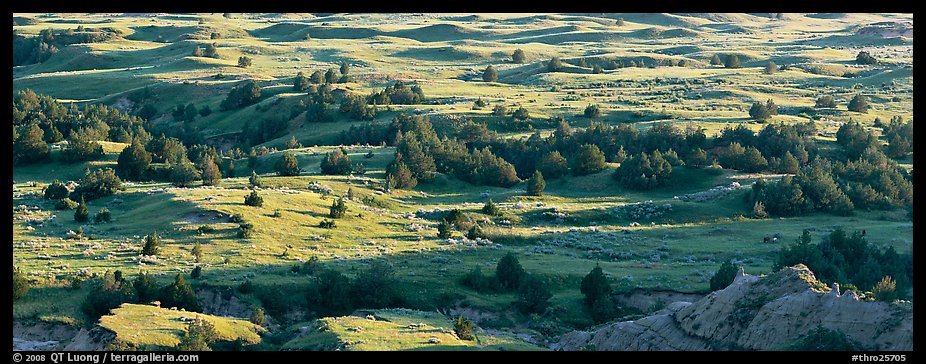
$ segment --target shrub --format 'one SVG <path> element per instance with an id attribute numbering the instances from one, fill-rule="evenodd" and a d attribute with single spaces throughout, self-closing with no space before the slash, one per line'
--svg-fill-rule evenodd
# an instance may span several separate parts
<path id="1" fill-rule="evenodd" d="M 182 162 L 173 165 L 170 174 L 170 178 L 173 185 L 179 187 L 191 187 L 195 181 L 202 178 L 202 174 L 194 167 L 193 163 L 187 162 Z"/>
<path id="2" fill-rule="evenodd" d="M 253 234 L 254 230 L 254 227 L 252 223 L 246 222 L 241 222 L 243 223 L 239 223 L 239 226 L 238 237 L 244 239 L 250 238 Z"/>
<path id="3" fill-rule="evenodd" d="M 472 320 L 463 318 L 461 314 L 456 321 L 454 321 L 453 325 L 453 329 L 458 338 L 462 340 L 470 341 L 475 339 Z"/>
<path id="4" fill-rule="evenodd" d="M 481 211 L 484 214 L 492 216 L 498 216 L 502 214 L 502 212 L 500 208 L 490 199 L 484 204 L 484 205 Z"/>
<path id="5" fill-rule="evenodd" d="M 498 78 L 498 74 L 496 70 L 493 66 L 489 65 L 484 71 L 482 76 L 484 81 L 487 82 L 497 82 Z"/>
<path id="6" fill-rule="evenodd" d="M 263 198 L 259 195 L 258 194 L 256 190 L 252 190 L 250 194 L 246 196 L 244 200 L 244 204 L 248 206 L 261 207 L 263 206 Z"/>
<path id="7" fill-rule="evenodd" d="M 798 339 L 786 348 L 789 350 L 796 351 L 843 351 L 845 352 L 863 350 L 863 348 L 860 344 L 848 339 L 846 335 L 840 331 L 827 329 L 821 326 L 817 326 L 808 333 Z"/>
<path id="8" fill-rule="evenodd" d="M 521 279 L 518 289 L 518 298 L 515 305 L 523 312 L 528 313 L 542 313 L 550 305 L 549 300 L 553 294 L 548 290 L 547 285 L 542 279 L 530 274 L 525 274 Z"/>
<path id="9" fill-rule="evenodd" d="M 736 276 L 737 272 L 737 267 L 733 265 L 732 261 L 727 261 L 722 264 L 720 268 L 714 275 L 710 280 L 710 287 L 711 291 L 716 291 L 725 288 L 731 284 L 734 280 Z"/>
<path id="10" fill-rule="evenodd" d="M 26 277 L 18 267 L 13 267 L 13 289 L 12 294 L 14 302 L 24 296 L 30 290 L 31 284 Z"/>
<path id="11" fill-rule="evenodd" d="M 517 49 L 513 52 L 512 57 L 512 61 L 515 63 L 523 63 L 526 61 L 526 57 L 524 51 L 520 49 Z"/>
<path id="12" fill-rule="evenodd" d="M 67 188 L 61 181 L 55 180 L 49 185 L 44 189 L 44 199 L 59 200 L 66 198 L 70 192 Z"/>
<path id="13" fill-rule="evenodd" d="M 55 204 L 55 208 L 58 210 L 67 210 L 74 209 L 78 207 L 78 203 L 74 201 L 69 198 L 65 198 L 60 200 Z"/>
<path id="14" fill-rule="evenodd" d="M 111 220 L 111 214 L 109 210 L 105 207 L 100 210 L 97 213 L 94 218 L 95 222 L 99 223 L 102 222 L 110 222 Z"/>
<path id="15" fill-rule="evenodd" d="M 251 311 L 252 311 L 249 321 L 254 324 L 260 326 L 265 326 L 267 323 L 263 308 L 258 307 L 254 307 Z"/>
<path id="16" fill-rule="evenodd" d="M 182 351 L 212 351 L 211 346 L 217 341 L 219 337 L 214 325 L 210 322 L 201 318 L 197 319 L 189 323 L 185 331 L 182 335 L 178 344 L 175 350 Z"/>
<path id="17" fill-rule="evenodd" d="M 876 284 L 872 290 L 875 299 L 880 301 L 891 302 L 895 300 L 898 296 L 896 290 L 896 281 L 889 276 L 885 276 L 883 279 Z"/>

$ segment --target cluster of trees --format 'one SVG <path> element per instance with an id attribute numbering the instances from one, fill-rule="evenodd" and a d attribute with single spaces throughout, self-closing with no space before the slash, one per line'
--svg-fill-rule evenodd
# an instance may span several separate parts
<path id="1" fill-rule="evenodd" d="M 322 173 L 328 175 L 349 175 L 353 170 L 353 166 L 350 159 L 342 148 L 338 148 L 331 152 L 325 154 L 325 158 L 322 159 L 320 168 Z"/>
<path id="2" fill-rule="evenodd" d="M 902 158 L 913 152 L 913 126 L 912 121 L 904 122 L 902 116 L 893 116 L 888 124 L 883 124 L 879 119 L 875 118 L 875 126 L 880 126 L 882 130 L 882 134 L 884 138 L 888 143 L 884 149 L 885 154 L 892 158 Z"/>
<path id="3" fill-rule="evenodd" d="M 850 101 L 847 106 L 847 110 L 862 113 L 867 113 L 870 108 L 870 105 L 867 97 L 861 94 L 856 94 Z M 835 108 L 838 106 L 835 98 L 830 95 L 823 95 L 818 98 L 815 103 L 815 108 Z"/>
<path id="4" fill-rule="evenodd" d="M 141 273 L 132 281 L 127 280 L 120 270 L 106 271 L 104 275 L 89 282 L 92 286 L 81 307 L 84 313 L 94 320 L 109 313 L 113 309 L 124 303 L 148 303 L 156 300 L 161 302 L 162 307 L 172 307 L 183 308 L 188 311 L 201 312 L 202 309 L 192 288 L 184 279 L 181 274 L 177 274 L 173 282 L 162 287 L 158 286 L 154 277 L 146 273 Z"/>
<path id="5" fill-rule="evenodd" d="M 524 313 L 543 313 L 550 305 L 549 299 L 553 296 L 543 278 L 525 271 L 521 265 L 516 255 L 508 253 L 498 261 L 494 275 L 484 275 L 479 267 L 475 268 L 460 279 L 460 283 L 481 293 L 502 292 L 509 292 L 513 291 L 517 293 L 517 299 L 513 304 Z"/>
<path id="6" fill-rule="evenodd" d="M 64 48 L 72 44 L 103 42 L 119 36 L 119 32 L 112 28 L 106 28 L 96 29 L 86 28 L 81 25 L 74 29 L 65 29 L 57 30 L 49 28 L 43 29 L 35 36 L 26 37 L 20 34 L 14 29 L 13 34 L 13 65 L 18 66 L 44 62 Z"/>
<path id="7" fill-rule="evenodd" d="M 474 184 L 510 187 L 520 182 L 513 166 L 504 159 L 494 154 L 489 147 L 477 148 L 474 144 L 471 148 L 458 138 L 439 138 L 427 117 L 399 114 L 393 121 L 384 136 L 388 140 L 382 140 L 397 146 L 395 158 L 387 168 L 386 181 L 386 188 L 412 188 L 420 181 L 427 182 L 433 180 L 437 172 L 453 175 L 460 179 Z"/>
<path id="8" fill-rule="evenodd" d="M 220 104 L 221 110 L 229 110 L 238 109 L 255 103 L 261 99 L 261 88 L 257 85 L 255 81 L 246 81 L 246 82 L 231 89 L 225 99 Z"/>
<path id="9" fill-rule="evenodd" d="M 193 185 L 195 181 L 201 180 L 203 185 L 212 186 L 217 185 L 223 176 L 234 176 L 234 164 L 232 158 L 224 159 L 214 147 L 202 144 L 198 144 L 188 149 L 184 145 L 179 139 L 162 135 L 143 145 L 139 140 L 135 140 L 119 154 L 116 171 L 122 178 L 130 180 L 152 180 L 169 181 L 179 187 L 188 187 Z"/>
<path id="10" fill-rule="evenodd" d="M 66 107 L 49 96 L 39 95 L 31 90 L 27 89 L 15 93 L 13 97 L 13 164 L 22 164 L 47 161 L 51 156 L 48 143 L 55 143 L 67 140 L 68 144 L 60 158 L 62 162 L 74 162 L 99 158 L 102 154 L 102 147 L 97 141 L 129 142 L 135 139 L 146 141 L 151 137 L 145 128 L 145 122 L 140 118 L 100 104 L 92 104 L 80 109 L 73 103 Z"/>
<path id="11" fill-rule="evenodd" d="M 613 175 L 616 180 L 623 186 L 627 188 L 642 190 L 653 189 L 664 185 L 669 181 L 672 171 L 672 166 L 662 155 L 658 150 L 648 154 L 644 152 L 637 155 L 632 155 L 621 163 L 620 167 L 616 169 Z"/>
<path id="12" fill-rule="evenodd" d="M 361 271 L 352 279 L 335 269 L 314 269 L 313 280 L 310 284 L 305 297 L 309 310 L 317 316 L 338 316 L 348 314 L 357 308 L 371 309 L 402 306 L 406 300 L 402 285 L 396 277 L 395 269 L 388 263 L 380 261 L 374 261 L 369 264 L 367 268 Z"/>
<path id="13" fill-rule="evenodd" d="M 192 55 L 196 57 L 220 58 L 217 49 L 217 43 L 212 43 L 204 49 L 198 46 L 194 48 Z"/>
<path id="14" fill-rule="evenodd" d="M 584 68 L 592 68 L 592 73 L 599 74 L 606 70 L 613 70 L 621 68 L 654 68 L 662 66 L 667 67 L 684 67 L 688 66 L 688 61 L 684 59 L 677 59 L 671 58 L 657 59 L 649 57 L 622 57 L 614 59 L 603 57 L 586 57 L 574 62 L 576 66 Z"/>
<path id="15" fill-rule="evenodd" d="M 346 83 L 351 81 L 350 72 L 350 66 L 346 63 L 342 63 L 338 69 L 332 68 L 323 73 L 321 70 L 315 70 L 308 78 L 300 70 L 294 78 L 294 90 L 299 91 L 306 91 L 313 85 L 319 85 L 341 83 Z"/>
<path id="16" fill-rule="evenodd" d="M 865 231 L 855 231 L 850 234 L 838 227 L 818 243 L 814 244 L 809 231 L 805 230 L 795 243 L 781 250 L 776 260 L 775 267 L 777 269 L 802 263 L 812 270 L 818 279 L 826 283 L 839 282 L 842 289 L 852 289 L 861 293 L 874 291 L 875 298 L 909 298 L 909 290 L 912 286 L 913 272 L 912 254 L 898 254 L 892 246 L 882 250 L 868 243 L 865 237 Z"/>
<path id="17" fill-rule="evenodd" d="M 397 81 L 393 84 L 386 87 L 383 91 L 375 93 L 367 97 L 367 103 L 375 105 L 409 105 L 420 104 L 425 100 L 425 96 L 420 86 L 416 84 L 410 87 L 401 81 Z"/>
<path id="18" fill-rule="evenodd" d="M 845 215 L 853 214 L 853 208 L 878 209 L 887 209 L 905 206 L 912 207 L 913 199 L 912 177 L 903 169 L 898 167 L 891 162 L 877 149 L 869 148 L 865 156 L 857 160 L 839 161 L 833 162 L 827 159 L 817 158 L 810 165 L 803 167 L 795 177 L 787 176 L 776 182 L 770 184 L 761 179 L 753 186 L 751 194 L 747 195 L 750 205 L 761 202 L 768 213 L 781 216 L 791 216 L 804 214 L 813 211 L 825 211 Z"/>
<path id="19" fill-rule="evenodd" d="M 749 111 L 749 115 L 754 119 L 759 121 L 763 121 L 767 120 L 773 116 L 778 114 L 778 109 L 777 105 L 770 98 L 765 104 L 758 102 L 753 103 Z"/>

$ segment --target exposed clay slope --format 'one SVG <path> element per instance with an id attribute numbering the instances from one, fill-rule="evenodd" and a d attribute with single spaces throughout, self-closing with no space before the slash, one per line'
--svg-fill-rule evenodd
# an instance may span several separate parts
<path id="1" fill-rule="evenodd" d="M 566 350 L 578 350 L 589 347 L 600 350 L 777 350 L 785 347 L 818 326 L 843 332 L 848 338 L 874 350 L 912 350 L 912 305 L 908 302 L 885 303 L 861 300 L 854 292 L 840 294 L 837 287 L 830 289 L 817 280 L 807 266 L 797 265 L 763 277 L 740 274 L 728 288 L 712 293 L 694 303 L 676 302 L 650 316 L 634 321 L 610 323 L 590 331 L 578 331 L 564 334 L 555 348 Z"/>

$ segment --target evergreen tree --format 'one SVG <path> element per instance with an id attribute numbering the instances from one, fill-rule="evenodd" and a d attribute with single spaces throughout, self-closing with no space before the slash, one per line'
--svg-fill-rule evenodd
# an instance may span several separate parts
<path id="1" fill-rule="evenodd" d="M 771 61 L 769 61 L 766 65 L 764 69 L 764 73 L 770 75 L 775 73 L 779 71 L 778 65 Z"/>
<path id="2" fill-rule="evenodd" d="M 567 160 L 561 155 L 559 151 L 551 151 L 544 156 L 540 161 L 538 165 L 538 169 L 542 174 L 544 176 L 551 179 L 555 179 L 568 173 L 568 168 Z"/>
<path id="3" fill-rule="evenodd" d="M 577 176 L 581 176 L 595 173 L 604 169 L 607 167 L 604 154 L 601 151 L 595 144 L 583 144 L 578 150 L 572 158 L 570 168 L 573 174 Z"/>
<path id="4" fill-rule="evenodd" d="M 151 256 L 158 255 L 161 241 L 156 232 L 153 233 L 145 237 L 142 251 L 142 255 Z"/>
<path id="5" fill-rule="evenodd" d="M 716 291 L 725 288 L 731 284 L 734 280 L 736 276 L 737 272 L 737 267 L 733 265 L 732 261 L 725 261 L 720 268 L 710 280 L 710 287 L 711 291 Z"/>
<path id="6" fill-rule="evenodd" d="M 494 216 L 498 216 L 502 214 L 501 209 L 490 199 L 488 200 L 487 200 L 482 209 L 482 213 L 487 215 Z"/>
<path id="7" fill-rule="evenodd" d="M 518 290 L 518 298 L 517 305 L 524 313 L 542 313 L 550 305 L 549 300 L 552 296 L 547 287 L 546 283 L 541 279 L 533 275 L 525 274 L 521 280 Z"/>
<path id="8" fill-rule="evenodd" d="M 202 262 L 203 254 L 203 249 L 200 243 L 197 242 L 193 247 L 191 250 L 191 254 L 194 256 L 195 260 L 196 263 L 200 263 Z"/>
<path id="9" fill-rule="evenodd" d="M 731 55 L 728 55 L 726 59 L 724 64 L 725 68 L 739 68 L 740 66 L 740 61 L 737 55 Z"/>
<path id="10" fill-rule="evenodd" d="M 848 105 L 848 110 L 857 112 L 862 113 L 867 113 L 870 107 L 867 97 L 860 94 L 856 94 L 850 101 Z"/>
<path id="11" fill-rule="evenodd" d="M 534 174 L 528 179 L 527 184 L 527 194 L 535 196 L 542 196 L 546 185 L 543 175 L 539 170 L 535 170 Z"/>
<path id="12" fill-rule="evenodd" d="M 580 290 L 585 296 L 585 303 L 590 306 L 596 301 L 603 298 L 611 299 L 610 298 L 612 290 L 607 278 L 600 267 L 597 263 L 595 267 L 581 280 Z"/>
<path id="13" fill-rule="evenodd" d="M 83 223 L 88 221 L 89 217 L 89 211 L 87 207 L 83 196 L 81 196 L 80 202 L 74 214 L 74 219 L 76 222 Z"/>
<path id="14" fill-rule="evenodd" d="M 261 187 L 261 181 L 260 177 L 256 173 L 256 172 L 252 170 L 252 174 L 249 178 L 249 184 L 252 188 L 257 187 Z"/>
<path id="15" fill-rule="evenodd" d="M 177 274 L 173 283 L 164 287 L 162 290 L 161 297 L 162 306 L 167 307 L 172 307 L 183 308 L 189 311 L 199 312 L 201 309 L 198 299 L 190 285 L 186 283 L 181 274 Z"/>
<path id="16" fill-rule="evenodd" d="M 58 180 L 54 180 L 51 184 L 46 187 L 43 192 L 45 199 L 56 200 L 60 200 L 66 198 L 70 192 L 64 184 Z"/>
<path id="17" fill-rule="evenodd" d="M 520 49 L 517 49 L 513 52 L 512 57 L 512 61 L 515 63 L 523 63 L 526 61 L 526 57 L 524 51 Z"/>
<path id="18" fill-rule="evenodd" d="M 38 124 L 32 124 L 26 128 L 24 133 L 18 135 L 13 144 L 13 160 L 14 164 L 37 162 L 47 160 L 50 154 L 49 148 L 44 139 L 44 133 Z"/>
<path id="19" fill-rule="evenodd" d="M 246 68 L 251 66 L 252 65 L 252 61 L 251 57 L 241 56 L 238 60 L 237 66 L 241 68 Z"/>
<path id="20" fill-rule="evenodd" d="M 331 206 L 328 217 L 335 219 L 344 217 L 348 209 L 346 204 L 343 198 L 339 198 L 333 202 Z"/>
<path id="21" fill-rule="evenodd" d="M 549 60 L 547 64 L 547 68 L 548 72 L 556 72 L 560 71 L 563 67 L 562 61 L 561 61 L 559 57 L 555 56 Z"/>
<path id="22" fill-rule="evenodd" d="M 447 239 L 452 237 L 452 225 L 449 221 L 445 219 L 441 219 L 440 223 L 438 225 L 438 238 Z"/>
<path id="23" fill-rule="evenodd" d="M 244 204 L 248 206 L 261 207 L 263 206 L 263 200 L 261 196 L 257 194 L 257 190 L 252 190 L 249 195 L 245 196 Z"/>
<path id="24" fill-rule="evenodd" d="M 304 73 L 300 71 L 297 74 L 294 79 L 294 91 L 306 91 L 309 87 L 309 80 L 305 77 Z"/>
<path id="25" fill-rule="evenodd" d="M 496 70 L 493 66 L 489 65 L 484 71 L 483 74 L 483 78 L 484 82 L 497 82 L 498 78 L 498 74 Z"/>
<path id="26" fill-rule="evenodd" d="M 281 158 L 277 162 L 275 166 L 277 173 L 281 176 L 298 176 L 300 172 L 297 160 L 294 155 L 289 152 L 284 152 Z"/>
<path id="27" fill-rule="evenodd" d="M 815 108 L 833 108 L 837 107 L 836 101 L 833 96 L 829 95 L 823 95 L 818 98 L 815 103 Z"/>
<path id="28" fill-rule="evenodd" d="M 349 175 L 352 171 L 352 165 L 350 159 L 347 155 L 341 148 L 338 148 L 333 151 L 326 154 L 325 158 L 322 159 L 320 167 L 322 173 L 328 175 Z"/>
<path id="29" fill-rule="evenodd" d="M 116 169 L 123 178 L 136 181 L 140 179 L 151 163 L 151 155 L 139 141 L 136 139 L 119 154 L 119 160 Z"/>
<path id="30" fill-rule="evenodd" d="M 220 170 L 211 157 L 207 157 L 204 161 L 202 167 L 202 177 L 203 185 L 210 186 L 215 186 L 219 184 L 221 180 L 222 176 Z"/>
<path id="31" fill-rule="evenodd" d="M 584 116 L 588 118 L 597 118 L 601 117 L 601 112 L 598 106 L 596 105 L 589 105 L 585 108 L 584 112 Z"/>
<path id="32" fill-rule="evenodd" d="M 202 175 L 194 166 L 192 162 L 181 162 L 172 166 L 170 174 L 170 177 L 172 184 L 178 187 L 190 187 L 198 179 L 203 179 Z"/>
<path id="33" fill-rule="evenodd" d="M 723 62 L 718 54 L 714 54 L 711 59 L 710 62 L 710 64 L 715 66 L 724 64 L 723 63 Z"/>
<path id="34" fill-rule="evenodd" d="M 503 288 L 510 290 L 517 288 L 520 285 L 522 278 L 526 273 L 520 264 L 517 258 L 514 254 L 509 252 L 499 260 L 496 269 L 496 277 Z"/>

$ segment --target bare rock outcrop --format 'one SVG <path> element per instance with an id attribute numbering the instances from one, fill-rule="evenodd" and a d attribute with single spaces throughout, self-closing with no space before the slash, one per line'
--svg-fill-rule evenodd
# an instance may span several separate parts
<path id="1" fill-rule="evenodd" d="M 861 300 L 855 292 L 839 293 L 838 287 L 830 288 L 818 281 L 806 266 L 797 265 L 763 277 L 739 274 L 731 285 L 692 303 L 676 302 L 653 314 L 638 320 L 606 324 L 590 331 L 578 331 L 564 334 L 553 348 L 567 350 L 590 348 L 598 350 L 780 350 L 818 326 L 844 333 L 848 338 L 874 350 L 912 350 L 912 334 L 913 330 L 912 305 L 908 302 L 896 302 L 892 303 Z"/>

